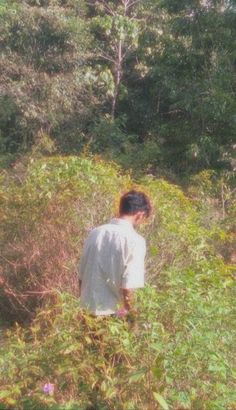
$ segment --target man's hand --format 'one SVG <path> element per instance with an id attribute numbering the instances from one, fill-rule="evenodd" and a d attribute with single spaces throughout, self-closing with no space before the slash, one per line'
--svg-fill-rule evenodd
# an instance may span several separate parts
<path id="1" fill-rule="evenodd" d="M 82 282 L 83 281 L 79 280 L 79 284 L 78 297 L 82 296 L 81 295 L 81 290 Z"/>
<path id="2" fill-rule="evenodd" d="M 115 314 L 115 316 L 122 319 L 127 317 L 128 312 L 129 312 L 128 310 L 124 308 L 121 308 L 117 310 Z"/>
<path id="3" fill-rule="evenodd" d="M 122 289 L 123 299 L 124 304 L 124 308 L 128 311 L 131 311 L 133 307 L 134 293 L 135 292 L 131 289 Z"/>

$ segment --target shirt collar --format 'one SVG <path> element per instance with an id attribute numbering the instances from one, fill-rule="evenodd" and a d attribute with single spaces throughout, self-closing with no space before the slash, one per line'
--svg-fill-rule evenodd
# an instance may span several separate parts
<path id="1" fill-rule="evenodd" d="M 121 225 L 131 229 L 134 230 L 134 228 L 132 224 L 133 223 L 131 223 L 128 221 L 122 218 L 112 218 L 110 222 L 111 223 L 117 225 Z"/>

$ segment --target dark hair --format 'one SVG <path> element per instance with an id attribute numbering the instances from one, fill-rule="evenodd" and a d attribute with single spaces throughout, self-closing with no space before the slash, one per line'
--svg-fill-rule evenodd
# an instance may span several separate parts
<path id="1" fill-rule="evenodd" d="M 145 216 L 149 218 L 151 211 L 151 204 L 149 199 L 145 193 L 138 191 L 133 190 L 126 193 L 121 197 L 119 209 L 120 215 L 131 215 L 141 211 L 145 212 Z"/>

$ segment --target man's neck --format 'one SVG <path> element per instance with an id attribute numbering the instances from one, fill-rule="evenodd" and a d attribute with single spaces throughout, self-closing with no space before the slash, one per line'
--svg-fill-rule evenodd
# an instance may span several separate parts
<path id="1" fill-rule="evenodd" d="M 131 223 L 134 228 L 135 226 L 135 217 L 132 215 L 119 215 L 119 218 L 124 220 L 130 223 L 130 225 Z"/>

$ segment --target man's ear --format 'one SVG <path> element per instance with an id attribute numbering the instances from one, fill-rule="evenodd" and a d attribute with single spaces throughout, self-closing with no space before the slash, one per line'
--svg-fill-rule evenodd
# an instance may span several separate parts
<path id="1" fill-rule="evenodd" d="M 145 218 L 145 213 L 144 211 L 140 211 L 136 213 L 135 218 L 135 222 L 137 223 L 141 223 L 144 218 Z"/>

